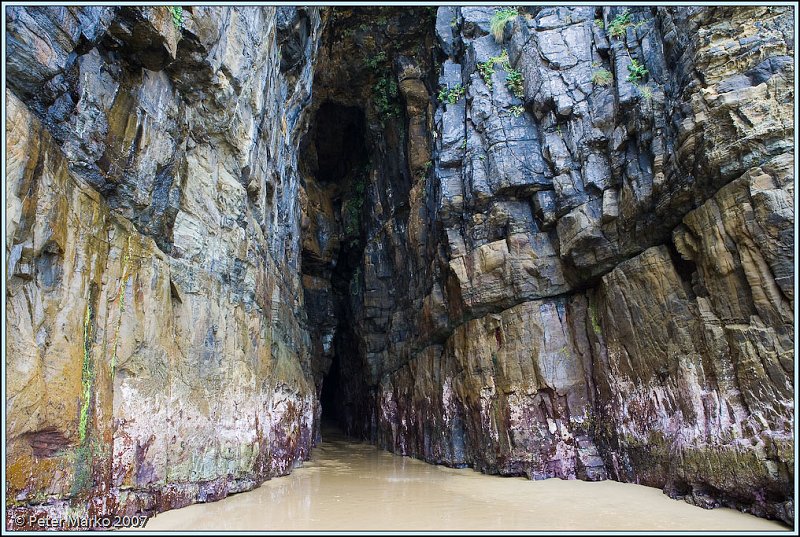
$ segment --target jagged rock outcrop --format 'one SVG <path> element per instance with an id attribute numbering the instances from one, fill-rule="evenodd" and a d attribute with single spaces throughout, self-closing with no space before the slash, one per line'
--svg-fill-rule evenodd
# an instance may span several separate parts
<path id="1" fill-rule="evenodd" d="M 646 484 L 703 507 L 725 505 L 791 523 L 793 514 L 794 271 L 793 18 L 788 7 L 523 7 L 492 28 L 498 7 L 307 8 L 15 7 L 8 10 L 7 172 L 8 488 L 12 511 L 147 513 L 225 496 L 290 471 L 319 439 L 323 410 L 348 431 L 390 450 L 442 464 L 530 478 L 613 479 Z"/>

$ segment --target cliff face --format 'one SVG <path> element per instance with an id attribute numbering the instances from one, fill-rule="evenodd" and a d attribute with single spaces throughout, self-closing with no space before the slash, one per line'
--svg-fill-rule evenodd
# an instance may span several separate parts
<path id="1" fill-rule="evenodd" d="M 789 12 L 761 8 L 695 9 L 542 9 L 512 17 L 498 36 L 489 35 L 494 8 L 440 8 L 435 22 L 439 53 L 427 75 L 427 57 L 372 44 L 344 19 L 340 51 L 321 56 L 318 73 L 346 79 L 348 94 L 361 92 L 350 50 L 362 50 L 362 71 L 380 51 L 387 51 L 404 99 L 406 125 L 384 127 L 374 138 L 405 134 L 405 153 L 373 151 L 367 164 L 362 256 L 338 301 L 345 301 L 346 338 L 329 321 L 330 339 L 349 342 L 337 355 L 347 384 L 339 389 L 347 406 L 338 413 L 350 432 L 373 439 L 384 448 L 436 462 L 507 475 L 622 480 L 662 487 L 670 494 L 704 506 L 726 504 L 787 521 L 791 515 L 793 388 L 793 245 L 792 48 Z M 439 101 L 434 112 L 415 91 L 421 87 Z M 407 169 L 385 164 L 405 156 Z M 648 73 L 633 77 L 636 64 Z"/>
<path id="2" fill-rule="evenodd" d="M 10 8 L 8 19 L 7 155 L 8 495 L 16 510 L 146 513 L 222 497 L 290 471 L 318 439 L 321 412 L 382 447 L 434 462 L 501 474 L 640 482 L 704 507 L 727 505 L 791 523 L 793 510 L 794 48 L 791 10 L 750 6 L 714 8 L 527 8 L 491 30 L 496 8 L 297 9 L 293 8 Z"/>
<path id="3" fill-rule="evenodd" d="M 249 489 L 269 477 L 287 473 L 309 453 L 316 401 L 309 363 L 308 338 L 302 325 L 297 162 L 302 110 L 310 98 L 311 63 L 320 31 L 318 14 L 277 13 L 274 8 L 196 8 L 184 10 L 177 25 L 167 8 L 83 8 L 10 8 L 7 109 L 8 394 L 8 496 L 12 502 L 52 511 L 87 503 L 92 513 L 164 510 Z M 296 65 L 284 65 L 290 36 L 298 25 L 305 33 Z"/>

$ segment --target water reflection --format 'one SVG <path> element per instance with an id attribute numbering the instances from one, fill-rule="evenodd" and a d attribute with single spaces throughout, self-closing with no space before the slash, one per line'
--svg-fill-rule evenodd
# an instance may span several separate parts
<path id="1" fill-rule="evenodd" d="M 147 523 L 145 530 L 312 530 L 542 530 L 563 529 L 586 530 L 787 530 L 785 526 L 728 509 L 705 510 L 667 497 L 658 489 L 609 481 L 594 483 L 558 480 L 530 481 L 524 478 L 503 478 L 480 474 L 470 469 L 451 469 L 388 453 L 366 444 L 357 443 L 328 431 L 323 444 L 313 450 L 313 458 L 288 476 L 270 480 L 256 490 L 235 495 L 214 503 L 194 505 L 160 514 Z"/>

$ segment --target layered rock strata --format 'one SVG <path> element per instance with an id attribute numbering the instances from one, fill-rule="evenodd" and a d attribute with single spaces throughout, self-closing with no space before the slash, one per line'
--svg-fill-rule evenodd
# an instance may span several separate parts
<path id="1" fill-rule="evenodd" d="M 426 119 L 435 125 L 422 142 L 412 136 L 413 100 L 407 99 L 408 142 L 432 147 L 430 173 L 412 174 L 408 211 L 387 218 L 374 198 L 365 248 L 360 280 L 352 279 L 351 309 L 363 370 L 362 400 L 347 418 L 348 428 L 388 449 L 434 462 L 508 475 L 594 479 L 609 478 L 646 484 L 705 507 L 727 505 L 790 522 L 793 508 L 793 196 L 793 45 L 790 12 L 779 8 L 532 8 L 517 13 L 493 36 L 490 23 L 498 8 L 439 8 L 436 25 L 440 56 L 436 83 L 427 87 L 438 106 Z M 401 81 L 404 71 L 399 59 L 394 72 Z"/>
<path id="2" fill-rule="evenodd" d="M 292 469 L 319 438 L 323 410 L 347 430 L 387 449 L 433 462 L 505 475 L 618 480 L 646 484 L 704 507 L 725 505 L 791 523 L 793 515 L 794 270 L 793 15 L 787 7 L 523 7 L 492 28 L 500 7 L 380 8 L 10 8 L 8 19 L 7 155 L 8 481 L 9 512 L 149 513 L 239 492 Z"/>
<path id="3" fill-rule="evenodd" d="M 309 340 L 303 324 L 300 264 L 297 146 L 305 126 L 300 117 L 311 90 L 311 69 L 320 30 L 319 13 L 271 8 L 186 8 L 176 15 L 165 8 L 9 7 L 7 74 L 7 242 L 7 492 L 13 513 L 133 514 L 151 513 L 250 489 L 272 476 L 286 474 L 309 454 L 317 402 L 310 367 Z M 284 65 L 291 42 L 299 49 L 296 65 Z"/>

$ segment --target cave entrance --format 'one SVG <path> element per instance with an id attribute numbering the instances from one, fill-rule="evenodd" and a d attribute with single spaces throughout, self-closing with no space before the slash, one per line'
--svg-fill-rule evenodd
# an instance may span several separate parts
<path id="1" fill-rule="evenodd" d="M 327 425 L 335 424 L 346 431 L 355 393 L 354 383 L 359 382 L 362 376 L 357 340 L 352 329 L 353 320 L 351 287 L 363 254 L 366 190 L 369 180 L 371 148 L 366 136 L 366 118 L 362 108 L 326 101 L 321 104 L 314 115 L 302 143 L 300 168 L 304 181 L 306 203 L 304 209 L 302 267 L 309 332 L 312 339 L 312 363 L 321 409 L 321 416 Z"/>
<path id="2" fill-rule="evenodd" d="M 424 267 L 415 265 L 420 247 L 428 248 L 425 259 L 434 259 L 434 241 L 408 245 L 405 241 L 409 222 L 432 222 L 426 215 L 436 207 L 420 200 L 431 199 L 436 184 L 426 178 L 433 172 L 430 133 L 434 109 L 430 88 L 437 85 L 435 24 L 432 9 L 414 7 L 399 9 L 334 7 L 320 38 L 309 107 L 305 108 L 309 125 L 300 143 L 299 169 L 302 185 L 302 268 L 307 326 L 311 344 L 310 363 L 321 407 L 320 415 L 339 424 L 345 434 L 360 438 L 375 438 L 375 394 L 386 356 L 410 337 L 404 323 L 412 301 L 429 286 L 428 275 L 416 277 Z M 420 214 L 411 215 L 413 185 L 414 203 Z"/>
<path id="3" fill-rule="evenodd" d="M 342 182 L 367 156 L 364 133 L 365 129 L 365 118 L 362 108 L 341 105 L 328 101 L 321 105 L 315 116 L 314 125 L 314 141 L 317 158 L 316 180 L 321 183 Z"/>
<path id="4" fill-rule="evenodd" d="M 321 412 L 321 419 L 328 424 L 336 424 L 338 427 L 340 420 L 337 410 L 337 398 L 340 398 L 340 375 L 338 354 L 334 352 L 328 372 L 324 377 L 322 383 L 322 388 L 320 396 Z"/>

